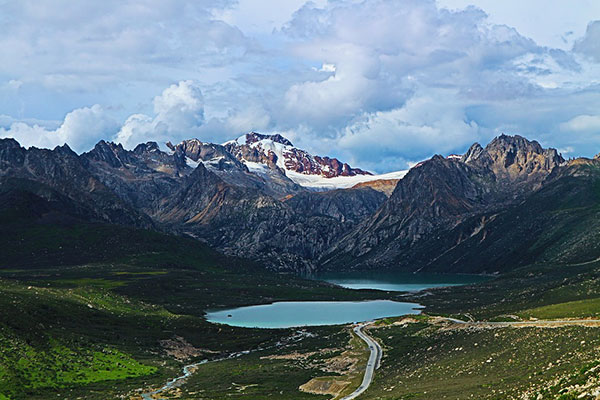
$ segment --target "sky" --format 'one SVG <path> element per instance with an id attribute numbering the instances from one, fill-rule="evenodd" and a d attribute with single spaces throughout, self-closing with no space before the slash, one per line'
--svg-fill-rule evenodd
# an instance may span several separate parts
<path id="1" fill-rule="evenodd" d="M 435 154 L 463 153 L 474 141 L 484 145 L 501 133 L 521 135 L 557 149 L 567 158 L 600 154 L 600 3 L 596 0 L 319 0 L 171 0 L 111 0 L 76 2 L 65 0 L 0 0 L 0 137 L 15 137 L 23 146 L 52 147 L 66 143 L 77 152 L 89 151 L 100 139 L 118 141 L 128 149 L 143 141 L 174 142 L 190 138 L 220 143 L 250 131 L 281 134 L 314 154 L 335 156 L 356 167 L 382 173 L 402 169 Z"/>

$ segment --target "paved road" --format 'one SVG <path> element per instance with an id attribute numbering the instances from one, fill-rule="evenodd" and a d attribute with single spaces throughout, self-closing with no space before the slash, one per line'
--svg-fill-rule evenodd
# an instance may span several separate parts
<path id="1" fill-rule="evenodd" d="M 529 326 L 538 327 L 550 327 L 573 326 L 591 326 L 600 327 L 600 320 L 589 319 L 553 320 L 537 320 L 515 321 L 498 322 L 478 321 L 465 321 L 453 318 L 442 317 L 442 319 L 462 325 L 475 326 L 486 326 L 509 327 L 511 326 L 516 327 L 525 327 Z"/>
<path id="2" fill-rule="evenodd" d="M 361 385 L 352 393 L 342 398 L 341 400 L 351 400 L 356 398 L 367 390 L 371 383 L 374 375 L 374 371 L 380 367 L 382 354 L 382 350 L 379 344 L 362 330 L 367 324 L 362 324 L 354 327 L 354 332 L 366 343 L 370 350 L 370 354 L 364 376 Z"/>

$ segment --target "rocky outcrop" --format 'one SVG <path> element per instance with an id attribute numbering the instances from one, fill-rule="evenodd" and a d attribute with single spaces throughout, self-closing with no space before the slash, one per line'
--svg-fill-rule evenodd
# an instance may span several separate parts
<path id="1" fill-rule="evenodd" d="M 390 197 L 398 183 L 400 179 L 379 179 L 376 180 L 359 183 L 353 186 L 355 189 L 368 187 L 384 194 L 388 197 Z"/>
<path id="2" fill-rule="evenodd" d="M 176 145 L 170 143 L 166 145 L 176 154 L 184 159 L 189 159 L 196 163 L 201 163 L 207 168 L 229 184 L 258 190 L 268 195 L 282 198 L 305 190 L 286 176 L 284 171 L 276 167 L 250 171 L 247 166 L 232 154 L 226 146 L 202 142 L 197 139 L 183 141 Z M 288 141 L 282 136 L 279 140 Z M 271 137 L 264 135 L 259 135 L 263 137 Z"/>
<path id="3" fill-rule="evenodd" d="M 492 172 L 497 183 L 505 188 L 497 189 L 519 194 L 539 188 L 542 182 L 554 168 L 566 162 L 555 149 L 545 149 L 536 141 L 530 141 L 520 136 L 508 136 L 504 134 L 495 138 L 483 149 L 477 142 L 461 158 L 462 162 L 483 170 Z"/>
<path id="4" fill-rule="evenodd" d="M 167 146 L 175 153 L 184 156 L 195 162 L 200 162 L 205 163 L 210 167 L 222 171 L 229 170 L 237 170 L 245 172 L 249 172 L 246 166 L 236 158 L 221 145 L 209 143 L 204 143 L 197 139 L 193 139 L 183 141 L 175 146 L 168 141 Z"/>

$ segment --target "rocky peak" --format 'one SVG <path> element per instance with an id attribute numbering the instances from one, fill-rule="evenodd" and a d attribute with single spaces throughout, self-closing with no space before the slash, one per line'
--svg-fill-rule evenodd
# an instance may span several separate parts
<path id="1" fill-rule="evenodd" d="M 518 135 L 510 136 L 502 134 L 494 139 L 483 149 L 477 142 L 462 157 L 461 161 L 476 167 L 493 171 L 498 182 L 516 182 L 529 183 L 532 188 L 538 184 L 557 166 L 565 161 L 555 148 L 544 149 L 537 141 L 530 141 Z"/>
<path id="2" fill-rule="evenodd" d="M 286 138 L 279 134 L 270 135 L 266 135 L 255 132 L 251 132 L 247 134 L 246 133 L 245 138 L 246 144 L 251 144 L 265 139 L 288 146 L 293 146 L 292 142 Z"/>
<path id="3" fill-rule="evenodd" d="M 160 151 L 159 147 L 157 143 L 152 141 L 149 141 L 149 142 L 138 144 L 133 151 L 136 154 L 140 154 L 154 152 L 158 152 Z"/>
<path id="4" fill-rule="evenodd" d="M 194 139 L 185 140 L 174 146 L 170 141 L 166 144 L 168 148 L 175 152 L 179 152 L 184 154 L 191 159 L 195 161 L 198 161 L 200 154 L 202 148 L 204 144 L 199 140 L 194 138 Z"/>
<path id="5" fill-rule="evenodd" d="M 481 163 L 484 159 L 486 164 L 492 160 L 489 160 L 489 155 L 485 151 L 482 146 L 478 143 L 474 143 L 462 157 L 460 161 L 471 164 Z"/>
<path id="6" fill-rule="evenodd" d="M 204 143 L 197 139 L 185 140 L 175 146 L 170 142 L 166 145 L 177 154 L 180 154 L 195 162 L 205 162 L 210 168 L 220 170 L 230 170 L 234 169 L 247 172 L 247 168 L 233 155 L 231 154 L 225 146 L 211 143 Z"/>
<path id="7" fill-rule="evenodd" d="M 255 132 L 251 132 L 235 140 L 225 143 L 226 149 L 238 159 L 243 162 L 248 162 L 264 164 L 272 169 L 279 169 L 297 174 L 322 176 L 328 178 L 341 176 L 372 175 L 368 172 L 355 168 L 335 158 L 314 156 L 306 151 L 293 146 L 289 140 L 278 134 L 272 135 L 263 135 Z M 286 172 L 292 180 L 297 179 L 294 175 Z"/>
<path id="8" fill-rule="evenodd" d="M 18 165 L 22 165 L 25 157 L 26 150 L 20 146 L 20 145 L 16 140 L 11 138 L 5 139 L 0 139 L 0 169 L 8 168 L 12 166 Z"/>
<path id="9" fill-rule="evenodd" d="M 73 156 L 77 157 L 77 155 L 66 143 L 61 146 L 57 146 L 52 150 L 56 153 L 69 156 Z"/>
<path id="10" fill-rule="evenodd" d="M 121 168 L 132 162 L 131 157 L 121 144 L 116 144 L 113 142 L 107 142 L 101 139 L 90 152 L 84 153 L 84 157 L 98 161 L 102 161 L 114 168 Z"/>

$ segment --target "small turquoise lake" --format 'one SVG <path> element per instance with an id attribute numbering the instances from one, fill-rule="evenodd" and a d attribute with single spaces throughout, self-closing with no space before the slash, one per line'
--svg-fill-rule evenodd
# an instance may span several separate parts
<path id="1" fill-rule="evenodd" d="M 233 309 L 208 312 L 206 317 L 209 322 L 218 323 L 241 327 L 274 328 L 284 328 L 308 326 L 335 325 L 367 321 L 380 318 L 410 314 L 416 314 L 420 313 L 421 306 L 414 303 L 398 302 L 385 300 L 352 302 L 348 301 L 324 301 L 278 302 L 270 304 L 242 307 Z"/>

